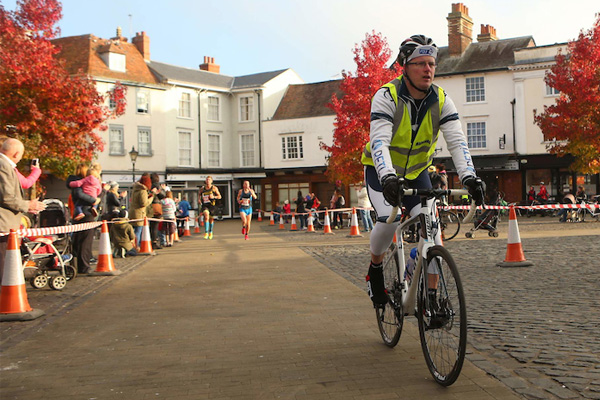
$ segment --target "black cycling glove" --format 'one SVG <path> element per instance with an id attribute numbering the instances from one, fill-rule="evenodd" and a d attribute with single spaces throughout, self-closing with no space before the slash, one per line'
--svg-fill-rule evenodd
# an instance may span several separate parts
<path id="1" fill-rule="evenodd" d="M 463 184 L 468 190 L 472 198 L 476 203 L 477 206 L 480 206 L 484 204 L 484 200 L 486 187 L 485 182 L 482 181 L 481 178 L 474 176 L 470 176 L 463 179 Z"/>
<path id="2" fill-rule="evenodd" d="M 402 185 L 403 179 L 393 174 L 388 174 L 382 178 L 382 183 L 384 199 L 391 205 L 395 207 L 399 205 L 399 190 Z"/>

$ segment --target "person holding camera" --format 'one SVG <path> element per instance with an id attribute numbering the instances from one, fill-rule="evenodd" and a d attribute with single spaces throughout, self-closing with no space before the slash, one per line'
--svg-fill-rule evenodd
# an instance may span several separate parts
<path id="1" fill-rule="evenodd" d="M 39 165 L 39 158 L 34 158 L 36 159 L 32 159 L 30 167 L 30 174 L 26 177 L 17 169 L 15 168 L 20 184 L 23 189 L 28 189 L 32 187 L 41 175 L 42 171 Z"/>

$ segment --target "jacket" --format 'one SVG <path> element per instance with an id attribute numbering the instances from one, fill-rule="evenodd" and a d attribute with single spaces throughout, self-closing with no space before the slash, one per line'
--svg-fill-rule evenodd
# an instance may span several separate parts
<path id="1" fill-rule="evenodd" d="M 370 141 L 365 147 L 362 158 L 363 165 L 374 166 L 380 179 L 389 174 L 397 174 L 410 180 L 415 178 L 431 164 L 441 129 L 461 181 L 470 176 L 476 176 L 475 170 L 456 108 L 451 100 L 439 86 L 432 85 L 425 98 L 419 101 L 411 97 L 403 77 L 399 77 L 380 88 L 373 98 L 371 110 L 371 120 Z"/>
<path id="2" fill-rule="evenodd" d="M 128 251 L 132 249 L 133 247 L 132 241 L 135 239 L 135 234 L 133 228 L 126 218 L 118 218 L 113 220 L 113 223 L 110 229 L 110 236 L 111 240 L 115 247 L 121 247 Z"/>
<path id="3" fill-rule="evenodd" d="M 0 156 L 0 232 L 8 232 L 12 229 L 19 229 L 20 225 L 20 214 L 28 211 L 29 207 L 29 201 L 23 199 L 23 195 L 19 179 L 13 167 L 2 153 Z"/>
<path id="4" fill-rule="evenodd" d="M 147 189 L 143 184 L 139 182 L 135 182 L 133 186 L 133 193 L 130 201 L 129 216 L 131 220 L 141 219 L 142 221 L 132 221 L 131 224 L 133 226 L 143 226 L 143 222 L 143 218 L 147 216 L 146 212 L 146 208 L 152 203 L 154 197 L 152 193 L 149 193 Z"/>

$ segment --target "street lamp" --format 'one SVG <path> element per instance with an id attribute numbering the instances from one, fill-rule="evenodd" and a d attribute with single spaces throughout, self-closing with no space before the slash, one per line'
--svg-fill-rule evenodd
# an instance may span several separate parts
<path id="1" fill-rule="evenodd" d="M 137 159 L 139 152 L 135 150 L 135 148 L 136 147 L 132 146 L 132 150 L 129 153 L 132 164 L 132 170 L 133 178 L 133 182 L 135 182 L 135 163 Z"/>

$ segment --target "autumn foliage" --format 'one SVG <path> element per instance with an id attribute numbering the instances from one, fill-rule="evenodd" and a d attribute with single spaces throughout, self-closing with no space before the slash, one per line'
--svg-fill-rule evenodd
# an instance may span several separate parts
<path id="1" fill-rule="evenodd" d="M 554 105 L 545 108 L 541 114 L 535 116 L 535 121 L 542 131 L 546 140 L 553 141 L 549 148 L 550 152 L 560 155 L 570 154 L 576 158 L 570 169 L 582 173 L 594 174 L 600 172 L 600 13 L 592 29 L 586 32 L 582 31 L 577 39 L 568 44 L 568 50 L 566 54 L 560 53 L 556 58 L 556 63 L 550 70 L 545 79 L 546 83 L 560 92 L 560 96 Z"/>
<path id="2" fill-rule="evenodd" d="M 16 11 L 8 11 L 0 4 L 0 131 L 6 131 L 7 126 L 16 126 L 17 138 L 24 142 L 26 150 L 24 159 L 36 157 L 40 159 L 43 168 L 60 177 L 66 177 L 76 163 L 91 161 L 95 153 L 103 150 L 103 142 L 98 132 L 106 129 L 105 121 L 110 117 L 123 112 L 125 103 L 125 87 L 118 84 L 112 94 L 116 106 L 113 111 L 107 107 L 105 97 L 97 92 L 94 82 L 86 75 L 70 76 L 65 68 L 64 61 L 55 58 L 59 50 L 50 41 L 59 34 L 59 29 L 55 26 L 61 17 L 62 8 L 58 0 L 18 0 Z"/>
<path id="3" fill-rule="evenodd" d="M 378 33 L 366 33 L 366 38 L 360 45 L 356 45 L 353 52 L 357 69 L 355 73 L 342 71 L 343 79 L 340 87 L 345 95 L 340 99 L 334 94 L 329 105 L 336 113 L 335 128 L 333 136 L 333 143 L 331 147 L 321 142 L 321 149 L 326 150 L 330 155 L 326 174 L 331 181 L 340 181 L 345 184 L 354 184 L 363 180 L 363 167 L 360 160 L 365 144 L 369 141 L 371 100 L 376 91 L 384 84 L 395 78 L 400 73 L 388 69 L 389 61 L 392 53 L 387 44 L 387 40 Z"/>

